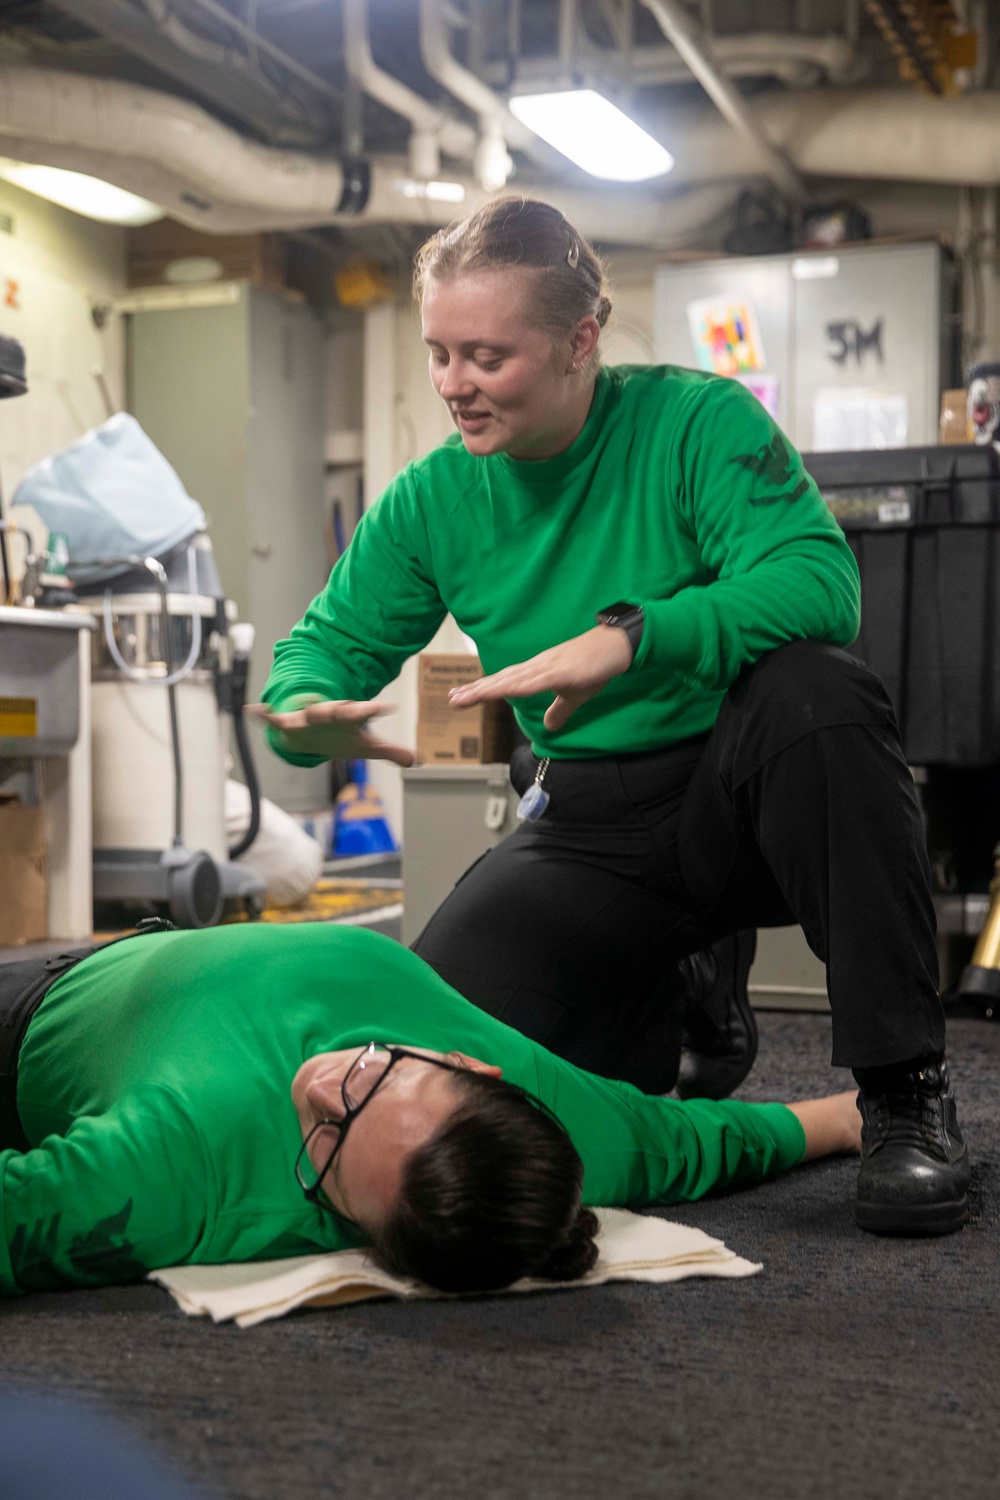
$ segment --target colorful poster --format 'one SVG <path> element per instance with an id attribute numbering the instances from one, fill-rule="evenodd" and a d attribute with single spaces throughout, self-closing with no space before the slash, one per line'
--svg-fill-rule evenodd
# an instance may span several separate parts
<path id="1" fill-rule="evenodd" d="M 699 368 L 725 377 L 762 369 L 766 363 L 762 341 L 753 305 L 748 299 L 715 297 L 689 303 L 687 310 L 690 330 Z"/>

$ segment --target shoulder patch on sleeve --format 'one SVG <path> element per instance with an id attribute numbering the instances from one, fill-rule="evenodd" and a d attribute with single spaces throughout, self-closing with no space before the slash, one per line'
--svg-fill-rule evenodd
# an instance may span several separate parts
<path id="1" fill-rule="evenodd" d="M 763 445 L 753 453 L 736 455 L 729 461 L 738 465 L 762 480 L 765 485 L 780 487 L 791 485 L 796 478 L 797 469 L 790 457 L 788 446 L 780 432 L 775 432 L 769 443 Z M 749 503 L 754 506 L 767 506 L 783 502 L 791 504 L 800 499 L 810 488 L 809 477 L 801 476 L 791 490 L 785 490 L 781 493 L 753 494 L 749 497 Z"/>

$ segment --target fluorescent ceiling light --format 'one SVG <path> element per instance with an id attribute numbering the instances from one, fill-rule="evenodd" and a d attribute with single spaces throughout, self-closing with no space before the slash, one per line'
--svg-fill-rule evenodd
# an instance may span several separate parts
<path id="1" fill-rule="evenodd" d="M 591 175 L 607 179 L 631 182 L 646 180 L 669 172 L 675 163 L 671 154 L 617 107 L 596 91 L 585 89 L 530 95 L 515 95 L 508 100 L 511 112 L 537 135 Z"/>
<path id="2" fill-rule="evenodd" d="M 413 199 L 425 199 L 433 201 L 460 203 L 465 200 L 466 190 L 463 184 L 447 181 L 426 181 L 414 179 L 397 179 L 394 185 L 396 189 L 402 196 Z"/>
<path id="3" fill-rule="evenodd" d="M 0 158 L 0 178 L 81 215 L 105 222 L 133 226 L 147 224 L 164 217 L 164 210 L 152 202 L 100 179 L 73 171 Z"/>
<path id="4" fill-rule="evenodd" d="M 791 266 L 792 277 L 797 280 L 806 280 L 823 279 L 835 277 L 839 274 L 839 262 L 836 256 L 816 256 L 814 257 L 798 257 L 793 260 Z"/>

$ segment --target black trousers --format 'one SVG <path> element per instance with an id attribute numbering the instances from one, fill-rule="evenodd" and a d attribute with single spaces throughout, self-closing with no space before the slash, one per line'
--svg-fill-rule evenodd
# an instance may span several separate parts
<path id="1" fill-rule="evenodd" d="M 173 930 L 173 924 L 164 918 L 147 918 L 140 922 L 135 932 L 103 943 L 91 943 L 44 958 L 31 959 L 0 965 L 0 1150 L 13 1149 L 24 1152 L 30 1149 L 17 1109 L 18 1061 L 21 1045 L 32 1018 L 51 987 L 67 971 L 102 948 L 153 932 Z"/>
<path id="2" fill-rule="evenodd" d="M 89 944 L 87 948 L 42 959 L 25 960 L 0 965 L 0 1150 L 13 1149 L 24 1152 L 31 1149 L 17 1113 L 17 1066 L 20 1047 L 31 1019 L 48 990 L 67 969 L 97 948 Z"/>
<path id="3" fill-rule="evenodd" d="M 746 670 L 727 694 L 713 732 L 656 753 L 595 760 L 552 761 L 545 782 L 552 801 L 538 823 L 526 824 L 467 870 L 413 947 L 446 980 L 478 1006 L 582 1067 L 635 1083 L 649 1092 L 665 1092 L 675 1082 L 684 1005 L 677 961 L 742 928 L 799 924 L 827 970 L 835 1065 L 868 1068 L 940 1053 L 944 1046 L 929 868 L 919 807 L 887 694 L 877 676 L 846 652 L 805 640 L 777 649 Z M 526 746 L 515 754 L 510 777 L 520 792 L 533 780 L 537 763 Z"/>

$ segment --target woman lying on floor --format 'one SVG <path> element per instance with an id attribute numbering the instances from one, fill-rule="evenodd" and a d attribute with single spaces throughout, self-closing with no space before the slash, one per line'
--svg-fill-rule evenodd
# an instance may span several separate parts
<path id="1" fill-rule="evenodd" d="M 472 1006 L 408 949 L 363 928 L 304 925 L 153 933 L 66 958 L 0 967 L 0 1090 L 0 1293 L 126 1281 L 171 1264 L 242 1262 L 329 1251 L 370 1241 L 382 1265 L 449 1291 L 497 1288 L 528 1274 L 570 1280 L 594 1264 L 596 1220 L 582 1204 L 643 1206 L 695 1199 L 715 1188 L 764 1180 L 815 1155 L 860 1149 L 860 1122 L 851 1093 L 795 1106 L 661 1099 L 581 1071 Z"/>

